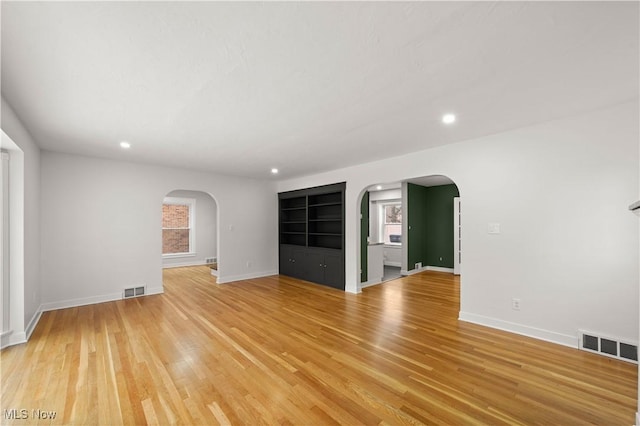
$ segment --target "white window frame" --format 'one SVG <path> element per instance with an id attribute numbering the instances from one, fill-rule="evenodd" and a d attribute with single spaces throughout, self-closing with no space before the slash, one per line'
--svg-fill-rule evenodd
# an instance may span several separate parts
<path id="1" fill-rule="evenodd" d="M 404 208 L 402 200 L 385 200 L 384 202 L 379 204 L 379 216 L 378 214 L 379 222 L 379 234 L 381 237 L 381 241 L 383 241 L 384 245 L 391 246 L 402 246 L 404 239 L 405 238 L 401 238 L 401 242 L 397 243 L 384 241 L 385 230 L 386 222 L 386 210 L 385 212 L 387 206 L 399 206 L 403 211 L 403 221 L 404 219 Z M 400 223 L 401 227 L 402 230 L 402 223 Z"/>
<path id="2" fill-rule="evenodd" d="M 161 254 L 163 258 L 171 258 L 192 257 L 196 256 L 196 240 L 195 236 L 196 232 L 196 215 L 195 211 L 196 207 L 196 199 L 192 198 L 164 197 L 163 205 L 169 204 L 172 205 L 185 205 L 189 206 L 189 252 Z M 162 227 L 162 230 L 167 229 L 184 229 L 182 228 L 166 228 Z"/>

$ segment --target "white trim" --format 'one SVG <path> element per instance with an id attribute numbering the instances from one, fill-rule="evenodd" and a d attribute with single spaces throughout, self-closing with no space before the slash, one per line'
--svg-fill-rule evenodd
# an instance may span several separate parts
<path id="1" fill-rule="evenodd" d="M 3 349 L 9 346 L 10 346 L 10 336 L 14 333 L 12 332 L 14 331 L 10 330 L 0 334 L 0 349 Z"/>
<path id="2" fill-rule="evenodd" d="M 12 333 L 6 336 L 9 339 L 3 339 L 2 344 L 3 342 L 2 350 L 6 347 L 12 346 L 25 343 L 27 342 L 26 333 L 24 332 L 20 332 L 16 333 Z M 4 345 L 6 342 L 6 346 Z"/>
<path id="3" fill-rule="evenodd" d="M 379 278 L 375 279 L 369 280 L 363 283 L 361 283 L 361 288 L 371 287 L 372 286 L 380 284 L 383 282 L 381 278 Z"/>
<path id="4" fill-rule="evenodd" d="M 183 253 L 162 253 L 163 258 L 195 256 L 197 251 L 196 248 L 196 198 L 164 197 L 163 204 L 176 205 L 185 205 L 189 206 L 189 228 L 166 228 L 162 227 L 162 230 L 167 229 L 189 229 L 189 252 Z"/>
<path id="5" fill-rule="evenodd" d="M 431 266 L 427 265 L 424 269 L 426 270 L 440 272 L 449 273 L 453 274 L 454 272 L 454 268 L 441 267 L 435 266 Z"/>
<path id="6" fill-rule="evenodd" d="M 635 424 L 636 426 L 640 426 L 640 412 L 636 412 L 636 419 Z"/>
<path id="7" fill-rule="evenodd" d="M 406 271 L 407 270 L 401 270 L 401 275 L 406 276 L 412 275 L 418 273 L 426 271 L 431 271 L 449 273 L 454 273 L 454 269 L 450 268 L 434 266 L 427 265 L 420 268 Z"/>
<path id="8" fill-rule="evenodd" d="M 411 270 L 401 270 L 401 275 L 406 276 L 414 275 L 414 274 L 425 271 L 427 270 L 428 266 L 423 266 L 423 267 Z"/>
<path id="9" fill-rule="evenodd" d="M 184 253 L 173 253 L 163 254 L 162 256 L 164 259 L 177 258 L 195 257 L 198 254 L 195 252 L 186 252 Z M 162 229 L 166 229 L 168 228 L 164 228 Z"/>
<path id="10" fill-rule="evenodd" d="M 486 316 L 464 312 L 459 312 L 459 320 L 493 328 L 553 343 L 577 349 L 579 348 L 579 338 L 576 336 L 567 335 L 551 331 L 523 325 Z"/>
<path id="11" fill-rule="evenodd" d="M 42 312 L 88 305 L 121 300 L 123 301 L 122 292 L 82 298 L 52 302 L 42 304 L 41 307 Z M 147 287 L 147 292 L 145 296 L 165 293 L 162 287 L 155 287 L 153 288 Z"/>
<path id="12" fill-rule="evenodd" d="M 454 231 L 454 254 L 453 252 L 454 262 L 453 273 L 456 275 L 460 275 L 461 251 L 461 204 L 460 197 L 453 197 Z"/>
<path id="13" fill-rule="evenodd" d="M 269 276 L 278 275 L 278 270 L 271 270 L 273 271 L 268 271 L 246 274 L 231 276 L 226 276 L 221 279 L 220 280 L 220 276 L 217 281 L 217 284 L 225 284 L 233 282 L 251 279 L 265 277 Z"/>
<path id="14" fill-rule="evenodd" d="M 163 202 L 163 204 L 182 205 L 195 205 L 195 198 L 191 198 L 169 197 L 164 197 Z"/>
<path id="15" fill-rule="evenodd" d="M 204 260 L 194 260 L 196 261 L 189 262 L 173 263 L 167 264 L 163 264 L 161 268 L 165 269 L 183 267 L 196 266 L 209 265 L 211 264 L 207 264 Z"/>
<path id="16" fill-rule="evenodd" d="M 0 197 L 2 201 L 2 205 L 0 209 L 0 276 L 1 283 L 0 288 L 0 303 L 2 306 L 2 313 L 0 316 L 0 331 L 9 331 L 11 327 L 10 286 L 11 288 L 10 273 L 10 241 L 11 235 L 10 228 L 11 226 L 9 218 L 10 214 L 10 186 L 9 182 L 10 176 L 9 162 L 10 158 L 9 153 L 3 150 L 2 154 L 0 171 L 1 177 Z"/>
<path id="17" fill-rule="evenodd" d="M 393 199 L 376 200 L 372 202 L 376 205 L 378 215 L 377 220 L 378 240 L 383 242 L 386 246 L 390 245 L 402 247 L 403 243 L 402 242 L 406 238 L 403 238 L 405 217 L 403 198 L 395 198 Z M 399 205 L 402 211 L 403 221 L 400 223 L 401 227 L 401 243 L 392 243 L 384 241 L 385 227 L 387 225 L 397 225 L 395 224 L 386 224 L 386 216 L 385 207 L 394 205 Z"/>
<path id="18" fill-rule="evenodd" d="M 29 340 L 31 336 L 37 325 L 38 324 L 43 312 L 42 309 L 42 304 L 34 314 L 32 318 L 29 322 L 26 328 L 25 327 L 26 340 Z"/>
<path id="19" fill-rule="evenodd" d="M 401 262 L 384 261 L 384 266 L 390 266 L 397 267 L 401 267 Z"/>

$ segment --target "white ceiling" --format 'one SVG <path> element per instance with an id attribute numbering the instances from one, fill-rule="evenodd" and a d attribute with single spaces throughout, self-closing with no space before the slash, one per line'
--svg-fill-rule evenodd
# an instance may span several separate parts
<path id="1" fill-rule="evenodd" d="M 636 99 L 639 91 L 639 15 L 638 2 L 277 2 L 241 3 L 176 2 L 2 2 L 2 93 L 43 149 L 87 155 L 176 166 L 234 175 L 273 179 L 268 170 L 278 166 L 281 179 L 328 170 L 482 136 Z M 439 121 L 444 112 L 456 112 L 459 121 L 447 127 Z M 117 147 L 120 140 L 130 141 L 132 148 L 126 152 Z"/>

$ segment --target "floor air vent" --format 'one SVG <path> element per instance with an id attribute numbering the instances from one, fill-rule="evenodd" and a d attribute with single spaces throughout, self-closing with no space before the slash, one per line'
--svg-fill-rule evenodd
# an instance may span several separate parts
<path id="1" fill-rule="evenodd" d="M 619 359 L 635 363 L 638 363 L 638 345 L 616 339 L 615 338 L 600 336 L 596 333 L 584 331 L 580 331 L 580 349 Z"/>
<path id="2" fill-rule="evenodd" d="M 144 286 L 140 286 L 142 287 L 125 288 L 123 294 L 123 298 L 130 298 L 134 297 L 143 296 L 146 292 L 146 290 Z"/>

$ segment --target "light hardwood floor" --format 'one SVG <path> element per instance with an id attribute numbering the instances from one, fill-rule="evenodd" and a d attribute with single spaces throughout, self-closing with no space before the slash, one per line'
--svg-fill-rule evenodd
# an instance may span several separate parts
<path id="1" fill-rule="evenodd" d="M 315 425 L 481 424 L 630 425 L 634 420 L 637 380 L 636 365 L 459 321 L 459 281 L 449 274 L 425 272 L 366 289 L 358 296 L 283 277 L 276 276 L 217 286 L 207 267 L 169 269 L 164 271 L 165 294 L 44 313 L 29 343 L 1 351 L 3 423 L 34 424 L 33 410 L 56 411 L 56 418 L 39 424 L 222 424 L 245 425 L 274 424 Z M 27 409 L 29 420 L 6 421 L 4 409 Z"/>

